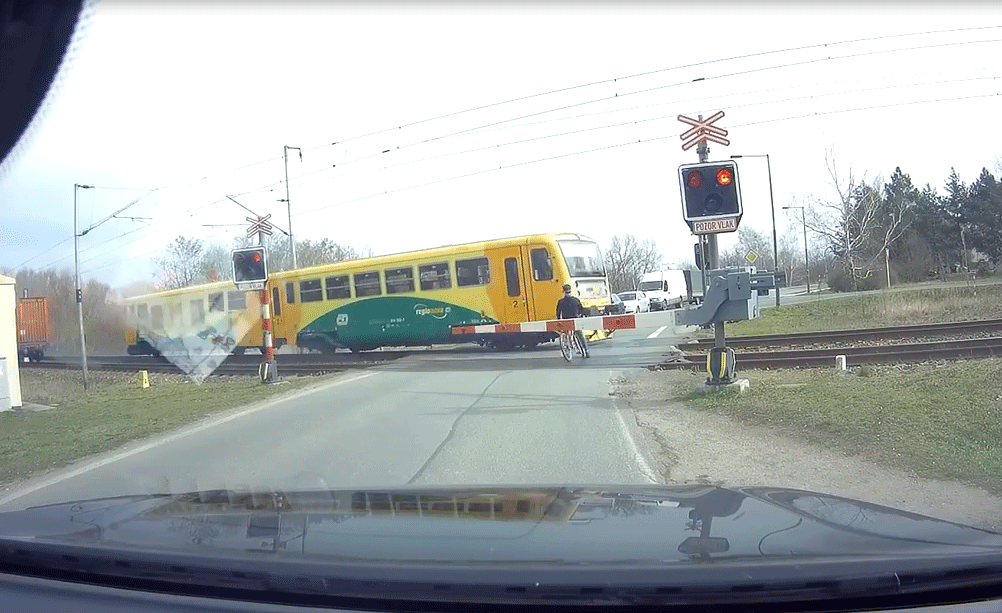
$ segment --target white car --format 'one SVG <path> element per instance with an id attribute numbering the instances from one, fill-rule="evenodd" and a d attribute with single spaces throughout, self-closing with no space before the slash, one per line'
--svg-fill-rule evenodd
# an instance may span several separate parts
<path id="1" fill-rule="evenodd" d="M 650 301 L 644 292 L 638 291 L 632 291 L 628 292 L 621 292 L 618 294 L 625 306 L 625 313 L 641 313 L 650 311 Z"/>

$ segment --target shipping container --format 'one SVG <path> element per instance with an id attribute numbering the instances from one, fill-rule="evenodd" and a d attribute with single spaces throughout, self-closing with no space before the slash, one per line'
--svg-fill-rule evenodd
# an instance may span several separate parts
<path id="1" fill-rule="evenodd" d="M 48 347 L 51 336 L 49 309 L 47 298 L 43 297 L 25 297 L 18 300 L 17 313 L 17 320 L 18 354 L 21 359 L 27 358 L 33 361 L 40 361 Z"/>

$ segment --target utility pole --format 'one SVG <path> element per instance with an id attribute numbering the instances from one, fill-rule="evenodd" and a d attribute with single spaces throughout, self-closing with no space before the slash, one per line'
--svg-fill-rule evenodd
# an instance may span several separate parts
<path id="1" fill-rule="evenodd" d="M 886 278 L 887 288 L 890 289 L 891 285 L 891 279 L 889 265 L 889 246 L 885 246 L 885 262 Z"/>
<path id="2" fill-rule="evenodd" d="M 74 211 L 73 218 L 75 281 L 81 350 L 83 379 L 84 389 L 87 390 L 89 381 L 88 373 L 87 354 L 83 318 L 82 301 L 82 292 L 79 265 L 79 255 L 78 240 L 80 235 L 78 232 L 78 212 L 77 195 L 79 189 L 93 189 L 94 186 L 88 185 L 74 184 Z"/>
<path id="3" fill-rule="evenodd" d="M 291 205 L 288 175 L 288 150 L 298 150 L 301 163 L 302 161 L 302 150 L 298 147 L 284 146 L 283 153 L 285 168 L 286 199 L 288 214 L 288 231 L 290 246 L 292 269 L 298 269 L 295 241 L 293 237 L 291 219 Z"/>
<path id="4" fill-rule="evenodd" d="M 773 193 L 773 188 L 771 174 L 771 163 L 769 154 L 763 154 L 759 155 L 732 155 L 730 159 L 738 159 L 746 157 L 751 157 L 766 158 L 767 166 L 772 222 L 772 227 L 774 254 L 774 272 L 778 272 L 779 265 L 778 258 L 778 242 L 776 226 L 775 207 Z M 780 307 L 780 287 L 775 287 L 775 298 L 776 306 Z"/>
<path id="5" fill-rule="evenodd" d="M 805 207 L 801 206 L 784 206 L 783 210 L 796 209 L 800 209 L 801 211 L 804 236 L 805 267 L 807 282 L 807 293 L 810 293 L 809 262 L 806 221 Z M 820 280 L 817 287 L 820 294 Z"/>

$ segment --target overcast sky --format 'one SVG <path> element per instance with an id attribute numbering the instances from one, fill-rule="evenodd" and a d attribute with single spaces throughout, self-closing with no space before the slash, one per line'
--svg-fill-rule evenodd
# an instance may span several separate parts
<path id="1" fill-rule="evenodd" d="M 535 5 L 490 3 L 482 10 L 443 4 L 410 5 L 209 2 L 204 5 L 105 1 L 94 7 L 52 103 L 29 143 L 0 169 L 0 268 L 72 266 L 73 184 L 107 187 L 79 192 L 80 223 L 83 229 L 139 198 L 123 215 L 147 220 L 113 219 L 81 238 L 81 271 L 116 286 L 153 275 L 150 257 L 179 234 L 231 244 L 244 228 L 206 225 L 243 223 L 248 213 L 225 198 L 227 194 L 286 229 L 283 145 L 302 148 L 289 157 L 293 232 L 298 238 L 329 239 L 382 253 L 543 231 L 581 232 L 605 244 L 614 233 L 655 239 L 670 261 L 691 257 L 693 239 L 682 219 L 676 166 L 696 160 L 695 150 L 681 151 L 679 115 L 727 113 L 717 124 L 729 130 L 730 147 L 711 145 L 710 158 L 769 153 L 780 232 L 795 220 L 779 207 L 828 194 L 824 151 L 834 145 L 840 166 L 887 177 L 898 165 L 918 184 L 941 186 L 952 165 L 969 182 L 985 167 L 994 171 L 1002 140 L 998 58 L 1002 57 L 1002 3 L 879 5 L 856 3 L 723 4 L 703 10 L 669 3 Z M 742 223 L 771 233 L 766 160 L 743 159 L 739 162 L 746 213 Z"/>

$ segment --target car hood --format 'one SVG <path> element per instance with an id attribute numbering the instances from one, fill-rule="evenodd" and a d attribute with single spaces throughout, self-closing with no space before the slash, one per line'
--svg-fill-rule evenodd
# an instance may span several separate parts
<path id="1" fill-rule="evenodd" d="M 109 545 L 147 550 L 256 551 L 339 560 L 404 563 L 498 563 L 597 564 L 650 563 L 665 564 L 773 557 L 892 556 L 999 553 L 1002 549 L 1002 535 L 851 499 L 805 491 L 767 487 L 727 488 L 706 486 L 594 487 L 440 488 L 282 492 L 239 492 L 223 490 L 175 495 L 123 497 L 44 506 L 0 514 L 0 538 L 83 545 Z"/>

